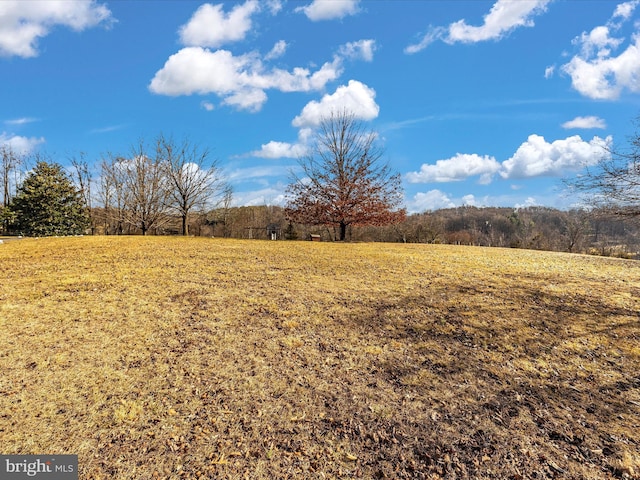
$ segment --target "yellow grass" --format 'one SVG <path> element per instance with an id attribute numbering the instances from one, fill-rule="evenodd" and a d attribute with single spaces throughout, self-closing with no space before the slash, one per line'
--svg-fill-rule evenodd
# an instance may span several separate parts
<path id="1" fill-rule="evenodd" d="M 640 262 L 534 251 L 445 246 L 251 241 L 156 237 L 86 237 L 14 241 L 0 245 L 0 454 L 78 453 L 81 479 L 185 478 L 640 478 Z"/>

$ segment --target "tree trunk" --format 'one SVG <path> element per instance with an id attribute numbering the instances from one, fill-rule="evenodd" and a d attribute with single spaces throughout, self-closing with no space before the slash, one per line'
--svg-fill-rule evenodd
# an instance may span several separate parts
<path id="1" fill-rule="evenodd" d="M 340 233 L 339 240 L 341 241 L 345 241 L 346 237 L 346 227 L 347 227 L 346 223 L 342 222 L 340 222 Z"/>
<path id="2" fill-rule="evenodd" d="M 188 219 L 186 214 L 182 216 L 182 228 L 183 236 L 187 236 L 189 235 L 188 226 Z"/>

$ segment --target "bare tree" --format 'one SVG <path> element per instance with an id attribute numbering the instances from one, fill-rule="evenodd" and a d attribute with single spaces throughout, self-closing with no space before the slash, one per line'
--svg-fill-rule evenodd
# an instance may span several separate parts
<path id="1" fill-rule="evenodd" d="M 144 236 L 153 228 L 159 227 L 167 221 L 167 210 L 168 184 L 165 174 L 165 169 L 159 159 L 151 157 L 147 154 L 145 145 L 142 141 L 132 149 L 132 155 L 130 159 L 120 159 L 117 168 L 123 172 L 125 195 L 125 221 L 133 227 L 139 229 Z"/>
<path id="2" fill-rule="evenodd" d="M 580 252 L 589 228 L 588 218 L 585 212 L 578 210 L 571 210 L 573 211 L 566 212 L 563 219 L 564 221 L 564 227 L 562 231 L 562 243 L 567 252 Z"/>
<path id="3" fill-rule="evenodd" d="M 92 175 L 84 152 L 80 152 L 79 157 L 73 156 L 70 159 L 75 175 L 75 180 L 76 180 L 89 218 L 92 231 L 94 231 L 94 224 L 92 214 L 92 204 L 91 189 Z"/>
<path id="4" fill-rule="evenodd" d="M 189 216 L 192 211 L 199 209 L 203 211 L 212 205 L 213 200 L 225 192 L 226 184 L 215 160 L 211 160 L 209 150 L 198 146 L 185 139 L 179 146 L 172 140 L 160 135 L 156 143 L 156 161 L 164 166 L 167 183 L 167 205 L 181 217 L 183 235 L 189 235 Z"/>
<path id="5" fill-rule="evenodd" d="M 630 147 L 627 151 L 603 145 L 603 158 L 593 167 L 586 168 L 585 173 L 566 181 L 570 188 L 582 194 L 587 205 L 591 207 L 600 214 L 609 214 L 630 217 L 640 216 L 640 133 L 636 133 L 630 140 Z"/>
<path id="6" fill-rule="evenodd" d="M 105 225 L 104 226 L 105 234 L 112 232 L 116 234 L 124 234 L 125 214 L 127 209 L 126 172 L 126 159 L 109 154 L 101 160 L 100 169 L 100 197 L 103 204 Z"/>
<path id="7" fill-rule="evenodd" d="M 216 217 L 213 221 L 214 226 L 217 224 L 222 224 L 222 237 L 227 238 L 231 235 L 230 215 L 233 196 L 233 191 L 230 185 L 227 184 L 222 193 L 222 199 L 219 207 L 216 211 Z"/>
<path id="8" fill-rule="evenodd" d="M 302 170 L 302 176 L 293 175 L 293 181 L 288 187 L 286 211 L 288 219 L 298 223 L 339 227 L 339 240 L 345 241 L 348 225 L 386 225 L 402 221 L 407 213 L 400 206 L 402 202 L 402 192 L 400 175 L 392 173 L 389 165 L 381 162 L 382 150 L 376 145 L 377 133 L 366 131 L 363 124 L 350 112 L 344 111 L 322 119 L 314 144 L 309 154 L 298 160 Z"/>
<path id="9" fill-rule="evenodd" d="M 0 147 L 0 182 L 2 185 L 2 207 L 0 210 L 1 229 L 7 231 L 9 223 L 9 216 L 8 207 L 11 201 L 12 197 L 18 186 L 18 178 L 17 180 L 18 169 L 22 162 L 21 157 L 12 149 L 10 145 L 5 144 Z M 15 176 L 12 183 L 12 173 Z"/>

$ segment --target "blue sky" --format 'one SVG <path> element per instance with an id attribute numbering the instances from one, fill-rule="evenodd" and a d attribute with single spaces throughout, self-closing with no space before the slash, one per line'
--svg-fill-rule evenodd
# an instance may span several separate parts
<path id="1" fill-rule="evenodd" d="M 320 119 L 336 109 L 349 109 L 379 135 L 385 151 L 384 157 L 403 178 L 406 209 L 415 212 L 462 205 L 515 207 L 533 205 L 568 208 L 578 200 L 565 192 L 562 181 L 603 157 L 606 145 L 623 146 L 634 132 L 634 121 L 640 112 L 640 1 L 590 0 L 319 0 L 311 1 L 248 0 L 243 2 L 3 0 L 0 4 L 0 142 L 22 153 L 43 152 L 65 165 L 82 151 L 95 166 L 106 153 L 126 154 L 141 139 L 149 141 L 161 133 L 209 147 L 233 186 L 236 205 L 281 204 L 291 170 L 304 152 Z"/>

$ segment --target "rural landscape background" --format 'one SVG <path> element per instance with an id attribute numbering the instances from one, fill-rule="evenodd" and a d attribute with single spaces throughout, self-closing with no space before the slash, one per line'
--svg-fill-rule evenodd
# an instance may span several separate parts
<path id="1" fill-rule="evenodd" d="M 640 125 L 636 122 L 640 72 L 640 0 L 579 2 L 544 0 L 455 1 L 253 0 L 216 4 L 188 1 L 2 0 L 0 14 L 0 454 L 78 454 L 80 479 L 402 479 L 640 479 Z"/>

